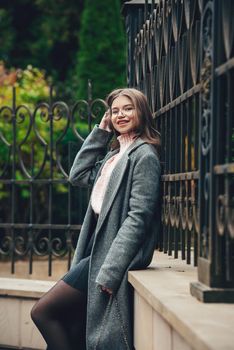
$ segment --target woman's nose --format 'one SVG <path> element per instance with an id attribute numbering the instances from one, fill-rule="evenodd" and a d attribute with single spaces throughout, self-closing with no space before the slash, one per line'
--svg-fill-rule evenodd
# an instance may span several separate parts
<path id="1" fill-rule="evenodd" d="M 118 118 L 120 115 L 121 112 L 121 117 L 124 117 L 124 114 L 122 110 L 120 109 L 118 112 Z"/>

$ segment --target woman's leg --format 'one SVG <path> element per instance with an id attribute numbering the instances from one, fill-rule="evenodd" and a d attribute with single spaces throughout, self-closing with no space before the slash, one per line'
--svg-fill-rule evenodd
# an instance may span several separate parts
<path id="1" fill-rule="evenodd" d="M 62 280 L 61 280 L 36 303 L 31 312 L 31 316 L 44 338 L 50 350 L 66 350 L 81 349 L 83 350 L 85 341 L 86 304 L 86 298 L 85 294 L 70 286 Z"/>

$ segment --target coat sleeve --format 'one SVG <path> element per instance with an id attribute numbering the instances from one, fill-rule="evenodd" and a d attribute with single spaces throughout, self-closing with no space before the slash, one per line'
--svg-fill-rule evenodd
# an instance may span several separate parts
<path id="1" fill-rule="evenodd" d="M 159 185 L 161 170 L 158 158 L 153 154 L 147 154 L 140 159 L 136 165 L 133 173 L 132 186 L 129 203 L 129 211 L 127 216 L 120 228 L 113 242 L 96 279 L 96 283 L 111 289 L 115 292 L 118 288 L 120 284 L 124 274 L 128 268 L 131 262 L 141 247 L 145 239 L 147 239 L 146 234 L 150 230 L 147 230 L 157 207 L 159 195 Z"/>
<path id="2" fill-rule="evenodd" d="M 74 161 L 70 171 L 69 177 L 69 181 L 72 185 L 87 186 L 92 186 L 102 162 L 99 158 L 104 158 L 106 151 L 107 145 L 112 137 L 112 133 L 105 130 L 101 129 L 96 125 L 92 131 L 89 135 L 85 140 L 80 150 L 77 154 Z"/>

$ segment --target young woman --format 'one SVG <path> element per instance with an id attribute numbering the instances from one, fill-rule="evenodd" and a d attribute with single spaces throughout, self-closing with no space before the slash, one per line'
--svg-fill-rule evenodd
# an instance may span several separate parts
<path id="1" fill-rule="evenodd" d="M 71 270 L 35 305 L 32 311 L 32 317 L 46 341 L 50 350 L 92 349 L 103 350 L 133 350 L 132 333 L 132 291 L 128 282 L 128 270 L 143 269 L 147 267 L 151 261 L 153 253 L 160 220 L 159 203 L 160 164 L 158 154 L 160 140 L 158 132 L 154 128 L 153 118 L 145 96 L 139 90 L 126 88 L 114 90 L 107 98 L 108 110 L 103 117 L 99 126 L 95 126 L 93 130 L 84 142 L 74 161 L 69 178 L 72 185 L 87 186 L 93 186 L 89 205 L 84 220 L 73 259 Z M 105 155 L 107 147 L 114 134 L 116 139 L 114 148 Z M 86 334 L 86 340 L 82 340 Z"/>

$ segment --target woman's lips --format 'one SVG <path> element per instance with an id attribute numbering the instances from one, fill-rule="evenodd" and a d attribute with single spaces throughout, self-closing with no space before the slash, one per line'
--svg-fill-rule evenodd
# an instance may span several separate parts
<path id="1" fill-rule="evenodd" d="M 120 120 L 122 121 L 118 121 L 117 124 L 119 125 L 123 125 L 128 123 L 130 121 L 126 121 Z"/>

